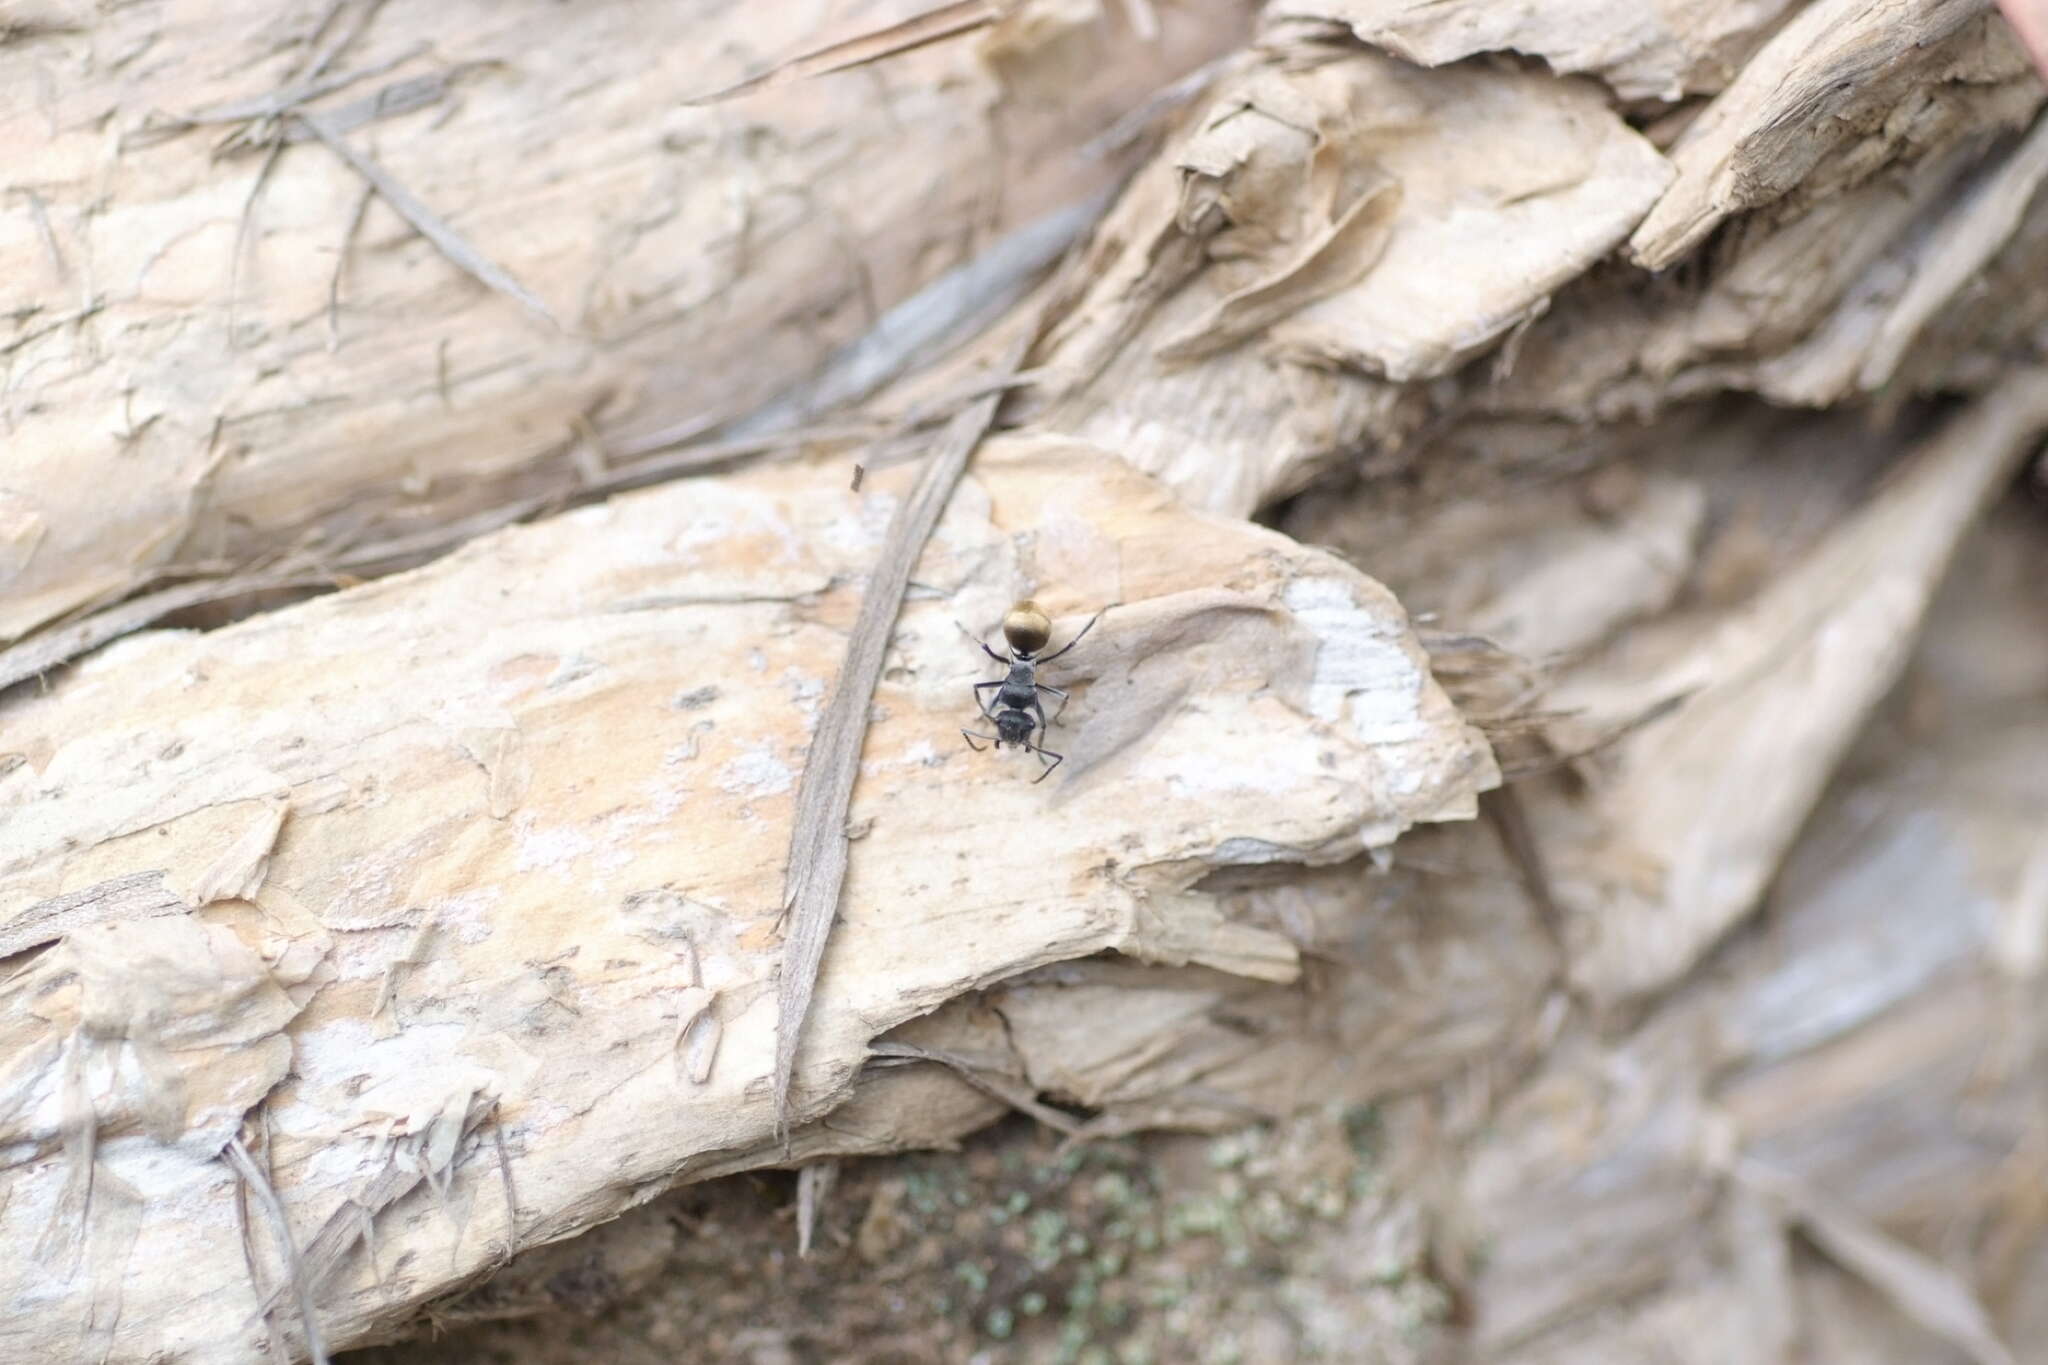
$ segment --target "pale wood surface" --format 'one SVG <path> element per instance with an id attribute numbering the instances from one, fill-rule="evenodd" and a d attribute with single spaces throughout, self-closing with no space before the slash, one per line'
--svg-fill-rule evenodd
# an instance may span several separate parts
<path id="1" fill-rule="evenodd" d="M 49 691 L 11 700 L 5 913 L 142 869 L 159 869 L 195 913 L 79 930 L 16 985 L 20 1140 L 57 1156 L 67 1131 L 94 1135 L 88 1165 L 141 1200 L 130 1254 L 70 1283 L 69 1293 L 119 1293 L 110 1359 L 176 1348 L 227 1360 L 261 1349 L 233 1216 L 235 1180 L 214 1155 L 252 1108 L 268 1133 L 270 1173 L 302 1245 L 392 1159 L 390 1141 L 444 1131 L 431 1161 L 459 1208 L 422 1188 L 377 1217 L 375 1258 L 350 1256 L 317 1288 L 330 1340 L 340 1343 L 527 1243 L 587 1226 L 738 1148 L 776 1161 L 769 1087 L 782 863 L 796 769 L 878 534 L 909 470 L 875 476 L 860 494 L 798 470 L 669 486 L 485 539 L 429 568 L 204 635 L 157 634 L 112 647 Z M 1290 939 L 1227 919 L 1196 883 L 1219 866 L 1345 859 L 1418 821 L 1466 818 L 1495 775 L 1486 745 L 1445 700 L 1391 595 L 1341 562 L 1254 527 L 1196 517 L 1127 465 L 1071 444 L 1021 437 L 985 452 L 920 565 L 878 700 L 850 820 L 859 836 L 794 1095 L 798 1116 L 822 1114 L 843 1094 L 871 1037 L 981 984 L 1103 949 L 1280 982 L 1298 970 Z M 985 628 L 1029 589 L 1070 633 L 1098 607 L 1110 610 L 1082 647 L 1050 672 L 1077 695 L 1053 741 L 1068 761 L 1042 785 L 1031 757 L 969 752 L 958 735 L 988 662 L 953 623 Z M 5 1213 L 10 1237 L 35 1239 L 78 1159 L 18 1167 Z M 15 1261 L 13 1295 L 58 1295 L 45 1326 L 65 1319 L 66 1285 L 41 1261 Z M 494 1146 L 503 1142 L 521 1217 L 512 1228 Z M 75 1229 L 97 1237 L 110 1208 L 97 1194 Z M 123 1038 L 156 1066 L 122 1072 Z"/>
<path id="2" fill-rule="evenodd" d="M 813 16 L 777 7 L 379 9 L 334 70 L 404 59 L 318 106 L 567 327 L 480 285 L 374 202 L 351 237 L 361 182 L 315 142 L 291 143 L 234 244 L 261 154 L 211 159 L 217 128 L 141 138 L 147 118 L 273 90 L 321 44 L 312 5 L 228 21 L 151 4 L 69 16 L 0 41 L 0 135 L 41 148 L 0 211 L 1 291 L 0 635 L 137 585 L 173 557 L 232 574 L 286 547 L 320 555 L 603 480 L 607 444 L 705 416 L 789 423 L 833 404 L 858 433 L 765 468 L 686 480 L 488 536 L 427 567 L 211 630 L 144 634 L 0 698 L 0 1117 L 9 1266 L 1 1353 L 237 1359 L 306 1348 L 267 1191 L 273 1185 L 330 1346 L 392 1332 L 517 1249 L 575 1235 L 687 1179 L 953 1140 L 1011 1108 L 1078 1136 L 1229 1125 L 1336 1095 L 1382 1106 L 1385 1175 L 1430 1222 L 1435 1272 L 1465 1293 L 1483 1360 L 2042 1358 L 2036 997 L 2044 947 L 2039 531 L 2008 506 L 1987 541 L 1970 537 L 2047 429 L 2048 225 L 2038 78 L 1985 4 L 1924 3 L 1541 8 L 1290 0 L 1241 48 L 1241 7 L 1201 8 L 1100 5 L 1042 0 L 968 40 L 686 111 L 676 103 L 814 43 Z M 800 1126 L 779 1145 L 768 1081 L 790 800 L 918 429 L 903 414 L 953 410 L 1046 317 L 1010 418 L 940 523 L 888 651 L 849 822 L 853 861 L 795 1091 Z M 1027 756 L 966 752 L 979 632 L 1028 591 L 1069 631 L 1110 610 L 1049 680 L 1077 688 L 1047 783 Z M 1088 237 L 1082 270 L 1015 299 L 1023 269 L 912 293 L 1052 209 L 1084 228 L 1115 169 L 1080 148 L 1133 109 L 1148 160 Z M 971 342 L 935 365 L 901 336 L 963 325 Z M 380 87 L 421 107 L 352 124 L 348 101 Z M 344 237 L 352 241 L 331 352 L 327 287 Z M 1790 417 L 1729 393 L 1844 412 Z"/>
<path id="3" fill-rule="evenodd" d="M 154 134 L 151 127 L 272 95 L 366 11 L 308 1 L 248 3 L 219 6 L 51 4 L 0 45 L 0 145 L 10 149 L 0 224 L 0 388 L 0 640 L 143 581 L 166 562 L 246 561 L 309 541 L 325 553 L 446 522 L 604 459 L 603 439 L 740 416 L 802 381 L 896 301 L 1018 226 L 1112 183 L 1117 165 L 1076 151 L 1091 136 L 1242 36 L 1246 12 L 1239 4 L 1171 8 L 1154 39 L 1139 40 L 1116 12 L 1085 11 L 702 109 L 681 102 L 803 48 L 827 21 L 857 27 L 917 12 L 912 0 L 865 7 L 856 19 L 813 4 L 448 4 L 378 7 L 326 74 L 363 79 L 310 105 L 326 118 L 364 117 L 341 134 L 545 306 L 556 327 L 452 265 L 317 141 L 217 155 L 247 119 Z"/>

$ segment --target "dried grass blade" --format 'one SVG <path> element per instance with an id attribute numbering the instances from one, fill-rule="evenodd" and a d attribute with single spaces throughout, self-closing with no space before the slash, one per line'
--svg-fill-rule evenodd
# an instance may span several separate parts
<path id="1" fill-rule="evenodd" d="M 797 1213 L 798 1253 L 800 1259 L 808 1259 L 813 1242 L 817 1219 L 825 1199 L 836 1181 L 839 1165 L 838 1161 L 826 1160 L 805 1165 L 799 1172 Z"/>
<path id="2" fill-rule="evenodd" d="M 970 1059 L 956 1053 L 897 1042 L 879 1042 L 870 1046 L 871 1055 L 880 1058 L 898 1058 L 928 1062 L 946 1067 L 975 1089 L 1035 1119 L 1053 1130 L 1069 1136 L 1079 1133 L 1084 1125 L 1080 1119 L 1039 1100 L 1029 1084 L 979 1067 Z"/>
<path id="3" fill-rule="evenodd" d="M 275 589 L 332 586 L 333 574 L 313 572 L 258 573 L 180 584 L 115 604 L 58 629 L 41 632 L 0 651 L 0 692 L 178 611 L 198 605 L 255 592 Z"/>
<path id="4" fill-rule="evenodd" d="M 845 826 L 874 689 L 913 567 L 967 464 L 994 419 L 1005 395 L 996 392 L 968 406 L 948 426 L 913 490 L 895 514 L 857 615 L 845 661 L 812 740 L 798 790 L 785 885 L 785 946 L 779 981 L 774 1092 L 777 1131 L 787 1142 L 789 1093 L 799 1043 L 849 860 Z M 1037 332 L 1028 328 L 1000 367 L 1006 373 L 1018 369 Z"/>
<path id="5" fill-rule="evenodd" d="M 2014 1355 L 1997 1337 L 1990 1316 L 1971 1286 L 1947 1267 L 1893 1237 L 1851 1209 L 1826 1196 L 1805 1181 L 1751 1159 L 1744 1159 L 1734 1168 L 1737 1180 L 1783 1205 L 1809 1238 L 1839 1265 L 1863 1279 L 1911 1319 L 1955 1345 L 1978 1365 L 2013 1365 Z"/>
<path id="6" fill-rule="evenodd" d="M 228 1143 L 223 1154 L 245 1187 L 254 1193 L 271 1220 L 286 1263 L 286 1273 L 296 1300 L 306 1339 L 306 1350 L 313 1365 L 327 1365 L 329 1357 L 319 1330 L 309 1280 L 281 1204 L 269 1180 L 255 1162 L 238 1135 Z"/>
<path id="7" fill-rule="evenodd" d="M 958 0 L 910 19 L 805 53 L 779 64 L 768 71 L 719 90 L 684 100 L 684 105 L 705 105 L 746 93 L 837 72 L 884 59 L 975 30 L 1001 19 L 1012 7 L 1010 0 Z"/>
<path id="8" fill-rule="evenodd" d="M 473 246 L 384 169 L 354 148 L 324 117 L 300 110 L 294 116 L 325 143 L 330 149 L 376 189 L 380 196 L 452 262 L 488 287 L 514 300 L 536 317 L 559 330 L 565 330 L 541 300 Z"/>

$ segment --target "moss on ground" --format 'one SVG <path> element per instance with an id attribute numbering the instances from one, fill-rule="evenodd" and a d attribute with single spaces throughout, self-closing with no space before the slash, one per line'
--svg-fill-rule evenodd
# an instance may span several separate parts
<path id="1" fill-rule="evenodd" d="M 1324 1360 L 1408 1365 L 1432 1359 L 1445 1338 L 1450 1299 L 1426 1273 L 1424 1228 L 1375 1162 L 1373 1116 L 1364 1110 L 1327 1112 L 1211 1138 L 1151 1136 L 1061 1148 L 1055 1136 L 1019 1119 L 977 1137 L 961 1152 L 846 1163 L 826 1202 L 809 1259 L 794 1255 L 793 1178 L 775 1173 L 679 1190 L 645 1216 L 668 1220 L 673 1250 L 648 1290 L 593 1317 L 556 1316 L 466 1328 L 432 1342 L 365 1353 L 357 1365 L 446 1365 L 501 1360 L 533 1365 L 691 1361 L 778 1365 L 833 1361 L 972 1361 L 979 1365 L 1162 1365 L 1165 1361 L 1225 1365 Z"/>

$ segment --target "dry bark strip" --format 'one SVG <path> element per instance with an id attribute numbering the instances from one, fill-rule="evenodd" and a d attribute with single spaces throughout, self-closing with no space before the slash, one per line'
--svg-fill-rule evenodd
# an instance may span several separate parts
<path id="1" fill-rule="evenodd" d="M 33 947 L 52 942 L 89 925 L 154 918 L 165 915 L 185 913 L 192 907 L 164 886 L 164 873 L 160 870 L 144 870 L 123 875 L 79 890 L 47 899 L 14 914 L 0 934 L 0 958 L 10 957 Z"/>
<path id="2" fill-rule="evenodd" d="M 1488 1256 L 1472 1281 L 1479 1358 L 1509 1365 L 1624 1365 L 1681 1340 L 1674 1358 L 1690 1365 L 1740 1354 L 1786 1330 L 1813 1356 L 1906 1365 L 1952 1351 L 1982 1363 L 2021 1358 L 2039 1342 L 2040 1202 L 2015 1192 L 2036 1167 L 2027 1133 L 2045 1094 L 2032 1054 L 2039 1031 L 2044 896 L 2038 813 L 2048 795 L 2048 733 L 2039 707 L 2043 636 L 2013 629 L 2040 616 L 2027 574 L 2044 560 L 2038 528 L 2015 505 L 1945 591 L 1919 655 L 1917 694 L 1867 731 L 1846 779 L 1823 802 L 1777 883 L 1769 928 L 1737 936 L 1715 961 L 1617 1038 L 1569 1027 L 1531 1078 L 1468 1139 L 1462 1206 Z M 1793 1256 L 1783 1244 L 1796 1230 L 1822 1255 Z M 1982 1229 L 1957 1256 L 1954 1219 Z M 1419 1123 L 1416 1137 L 1441 1145 L 1443 1131 Z"/>
<path id="3" fill-rule="evenodd" d="M 1976 44 L 1963 30 L 1990 13 L 1989 0 L 1918 0 L 1905 4 L 1874 4 L 1867 0 L 1823 0 L 1807 6 L 1768 41 L 1682 137 L 1671 153 L 1679 178 L 1629 239 L 1632 259 L 1649 269 L 1664 270 L 1691 251 L 1729 215 L 1769 205 L 1801 184 L 1818 165 L 1915 84 L 1919 62 L 1939 59 L 1945 46 L 1960 35 L 1964 52 Z"/>
<path id="4" fill-rule="evenodd" d="M 1426 383 L 1448 375 L 1546 311 L 1552 295 L 1621 243 L 1671 180 L 1664 157 L 1617 116 L 1597 87 L 1535 74 L 1460 67 L 1428 71 L 1282 24 L 1218 78 L 1174 140 L 1137 176 L 1095 234 L 1079 299 L 1060 308 L 1034 363 L 1053 371 L 1031 410 L 1036 423 L 1113 449 L 1209 510 L 1243 515 L 1297 489 L 1361 447 L 1396 440 L 1415 420 Z"/>
<path id="5" fill-rule="evenodd" d="M 1416 64 L 1435 67 L 1490 52 L 1517 52 L 1540 58 L 1555 72 L 1595 74 L 1624 98 L 1668 100 L 1721 89 L 1758 41 L 1794 7 L 1794 0 L 1686 0 L 1646 7 L 1623 0 L 1583 0 L 1537 8 L 1497 5 L 1488 0 L 1275 0 L 1270 15 L 1304 21 L 1343 23 L 1361 40 Z"/>
<path id="6" fill-rule="evenodd" d="M 1586 788 L 1563 781 L 1529 789 L 1531 817 L 1546 848 L 1574 945 L 1573 978 L 1596 999 L 1613 1004 L 1678 982 L 1725 932 L 1753 910 L 1802 823 L 1873 708 L 1895 682 L 1955 549 L 2048 431 L 2048 372 L 2021 367 L 1930 439 L 1876 495 L 1755 597 L 1630 669 L 1605 654 L 1588 661 L 1551 693 L 1550 705 L 1579 710 L 1589 725 L 1615 724 L 1674 697 L 1685 700 L 1661 720 L 1641 727 L 1588 762 Z"/>

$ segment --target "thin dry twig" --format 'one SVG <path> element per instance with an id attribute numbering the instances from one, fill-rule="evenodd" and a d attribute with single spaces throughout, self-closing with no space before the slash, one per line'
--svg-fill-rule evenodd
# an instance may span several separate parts
<path id="1" fill-rule="evenodd" d="M 70 271 L 49 219 L 46 205 L 39 194 L 31 187 L 16 187 L 17 192 L 24 197 L 39 237 L 49 257 L 53 269 L 60 280 L 68 279 Z"/>
<path id="2" fill-rule="evenodd" d="M 508 1225 L 506 1256 L 508 1260 L 520 1251 L 519 1203 L 510 1159 L 503 1136 L 503 1123 L 495 1101 L 488 1119 L 506 1203 Z"/>
<path id="3" fill-rule="evenodd" d="M 1092 160 L 1102 160 L 1130 148 L 1213 86 L 1221 75 L 1243 63 L 1241 54 L 1230 54 L 1211 60 L 1155 91 L 1143 101 L 1120 117 L 1106 129 L 1081 146 L 1079 155 Z"/>
<path id="4" fill-rule="evenodd" d="M 328 126 L 337 133 L 345 133 L 370 123 L 399 116 L 438 104 L 450 94 L 455 79 L 471 71 L 492 64 L 474 61 L 394 81 L 365 96 L 324 112 Z M 316 140 L 316 134 L 295 124 L 284 128 L 277 136 L 288 143 Z"/>
<path id="5" fill-rule="evenodd" d="M 1009 309 L 1097 222 L 1114 196 L 1114 187 L 1107 187 L 1032 219 L 962 264 L 951 268 L 891 308 L 859 336 L 837 350 L 818 371 L 742 417 L 718 427 L 725 437 L 749 437 L 780 430 L 861 401 L 919 365 L 983 330 Z M 958 402 L 949 400 L 945 416 L 957 410 Z"/>
<path id="6" fill-rule="evenodd" d="M 279 122 L 306 103 L 375 75 L 381 75 L 428 53 L 429 48 L 422 43 L 384 61 L 303 88 L 279 90 L 253 100 L 240 102 L 235 108 L 245 112 L 243 119 L 227 119 L 242 124 L 215 143 L 215 156 L 227 156 L 243 148 L 310 139 L 311 135 Z M 351 115 L 344 119 L 338 112 L 328 115 L 336 128 L 352 127 L 366 120 L 363 109 L 377 110 L 381 101 L 381 92 L 347 106 Z M 215 114 L 194 121 L 215 123 L 224 121 Z"/>
<path id="7" fill-rule="evenodd" d="M 386 0 L 366 0 L 351 17 L 350 22 L 336 33 L 317 51 L 297 79 L 300 84 L 311 82 L 322 76 L 343 51 L 347 50 L 362 35 Z M 347 0 L 331 0 L 330 6 L 307 36 L 306 43 L 320 42 Z"/>
<path id="8" fill-rule="evenodd" d="M 238 1234 L 245 1271 L 252 1286 L 256 1286 L 260 1296 L 260 1273 L 255 1253 L 253 1222 L 249 1208 L 249 1185 L 238 1179 L 235 1183 L 235 1208 Z M 268 1354 L 274 1365 L 292 1365 L 291 1353 L 268 1313 L 262 1316 Z"/>
<path id="9" fill-rule="evenodd" d="M 801 54 L 757 75 L 727 87 L 681 101 L 686 105 L 705 105 L 750 92 L 855 68 L 979 29 L 997 21 L 1014 8 L 1015 0 L 959 0 L 887 27 Z"/>
<path id="10" fill-rule="evenodd" d="M 353 30 L 319 59 L 316 70 L 294 84 L 259 95 L 196 111 L 164 117 L 122 137 L 123 149 L 154 145 L 199 127 L 232 124 L 245 125 L 224 137 L 215 150 L 218 156 L 242 147 L 265 145 L 278 140 L 274 121 L 294 112 L 300 105 L 384 73 L 426 54 L 430 49 L 422 43 L 384 61 L 323 79 L 315 77 L 337 53 L 358 35 Z"/>
<path id="11" fill-rule="evenodd" d="M 321 15 L 299 40 L 301 44 L 309 48 L 320 42 L 349 0 L 329 0 Z M 313 59 L 295 73 L 294 79 L 302 82 L 318 75 L 323 71 L 337 49 L 331 47 L 317 52 Z"/>
<path id="12" fill-rule="evenodd" d="M 87 320 L 103 310 L 106 305 L 102 300 L 94 300 L 79 309 L 56 318 L 0 345 L 0 358 L 8 355 L 43 337 L 70 325 Z"/>
<path id="13" fill-rule="evenodd" d="M 946 429 L 911 493 L 896 511 L 854 624 L 847 656 L 819 722 L 806 759 L 796 801 L 785 884 L 785 948 L 779 981 L 774 1091 L 777 1133 L 788 1142 L 788 1099 L 799 1043 L 848 864 L 847 815 L 875 686 L 914 565 L 972 455 L 995 418 L 1004 396 L 994 393 L 963 410 Z M 1000 367 L 1005 373 L 1018 369 L 1038 333 L 1034 326 L 1021 335 Z"/>
<path id="14" fill-rule="evenodd" d="M 520 304 L 531 314 L 558 330 L 565 330 L 543 302 L 504 270 L 492 262 L 372 159 L 353 148 L 325 117 L 301 109 L 293 115 L 379 192 L 380 196 L 454 264 L 480 282 Z"/>
<path id="15" fill-rule="evenodd" d="M 307 1352 L 314 1365 L 328 1365 L 329 1357 L 319 1330 L 308 1280 L 282 1206 L 269 1180 L 257 1166 L 238 1133 L 228 1144 L 223 1154 L 245 1187 L 253 1191 L 271 1219 L 286 1263 L 286 1271 L 295 1295 L 306 1339 Z M 253 1286 L 260 1296 L 262 1286 Z"/>
<path id="16" fill-rule="evenodd" d="M 259 591 L 333 585 L 333 574 L 298 571 L 281 573 L 259 572 L 178 585 L 119 603 L 57 629 L 34 635 L 0 652 L 0 691 L 26 680 L 185 608 Z"/>
<path id="17" fill-rule="evenodd" d="M 337 351 L 340 343 L 338 314 L 342 281 L 350 250 L 376 192 L 373 187 L 366 185 L 363 189 L 344 233 L 330 280 L 327 314 L 330 352 Z"/>
<path id="18" fill-rule="evenodd" d="M 229 136 L 219 148 L 226 151 L 236 145 L 269 142 L 277 137 L 276 121 L 300 105 L 388 71 L 427 53 L 431 47 L 422 42 L 383 62 L 328 78 L 325 73 L 335 60 L 362 36 L 385 0 L 368 0 L 354 15 L 350 24 L 331 38 L 306 67 L 285 86 L 266 94 L 190 115 L 188 123 L 250 122 L 249 126 Z"/>
<path id="19" fill-rule="evenodd" d="M 798 1258 L 808 1258 L 813 1241 L 818 1214 L 837 1177 L 840 1164 L 832 1159 L 806 1164 L 799 1172 L 797 1191 Z"/>
<path id="20" fill-rule="evenodd" d="M 227 303 L 227 331 L 230 348 L 236 344 L 236 316 L 242 267 L 253 232 L 256 206 L 283 153 L 283 142 L 273 141 L 269 146 L 245 197 L 231 253 Z"/>
<path id="21" fill-rule="evenodd" d="M 1999 1339 L 1990 1315 L 1965 1278 L 1891 1235 L 1805 1181 L 1748 1157 L 1737 1161 L 1733 1173 L 1739 1182 L 1782 1204 L 1812 1242 L 1840 1266 L 1864 1280 L 1910 1318 L 1955 1345 L 1979 1365 L 2014 1365 L 2013 1352 Z"/>
<path id="22" fill-rule="evenodd" d="M 953 1052 L 898 1042 L 881 1041 L 870 1045 L 870 1054 L 875 1057 L 923 1061 L 947 1067 L 973 1088 L 1035 1119 L 1053 1130 L 1069 1136 L 1081 1132 L 1083 1121 L 1038 1099 L 1029 1086 L 978 1066 L 970 1059 Z"/>
<path id="23" fill-rule="evenodd" d="M 260 1300 L 263 1296 L 262 1277 L 255 1245 L 254 1221 L 250 1209 L 250 1182 L 238 1178 L 234 1183 L 235 1207 L 238 1234 L 245 1272 L 249 1282 Z M 274 1365 L 293 1365 L 293 1354 L 276 1325 L 273 1315 L 267 1311 L 261 1314 L 266 1340 L 267 1351 Z M 263 1136 L 259 1128 L 259 1139 Z"/>

